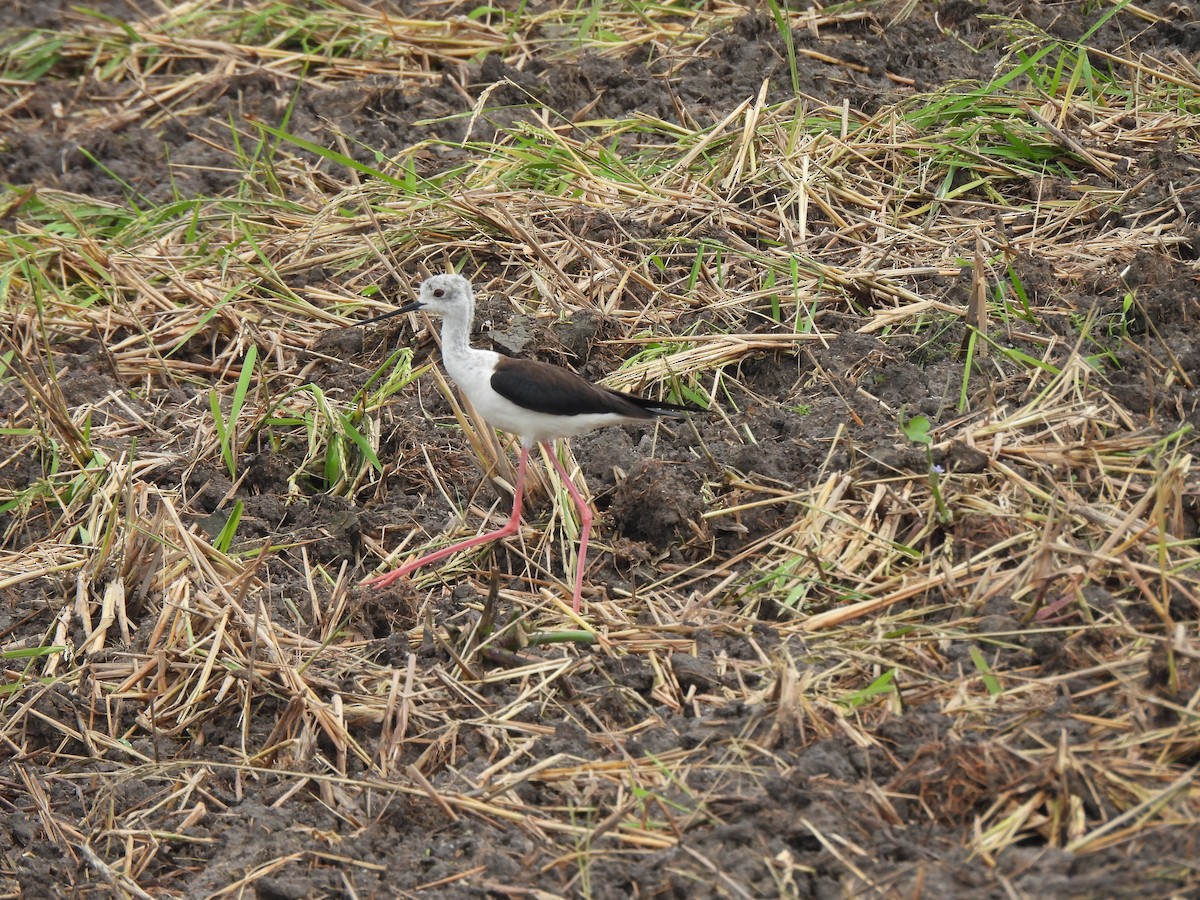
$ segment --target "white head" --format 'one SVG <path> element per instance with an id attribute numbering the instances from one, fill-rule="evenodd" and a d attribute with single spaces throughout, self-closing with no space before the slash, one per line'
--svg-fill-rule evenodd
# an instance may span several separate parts
<path id="1" fill-rule="evenodd" d="M 470 281 L 461 275 L 453 274 L 440 274 L 429 277 L 420 284 L 417 300 L 404 306 L 399 312 L 420 310 L 450 318 L 463 318 L 469 323 L 473 315 L 474 295 Z"/>

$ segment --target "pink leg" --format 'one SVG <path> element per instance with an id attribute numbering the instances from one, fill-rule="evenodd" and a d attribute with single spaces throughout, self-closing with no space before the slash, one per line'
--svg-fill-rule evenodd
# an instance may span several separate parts
<path id="1" fill-rule="evenodd" d="M 455 553 L 462 551 L 515 534 L 519 529 L 526 469 L 529 450 L 523 446 L 521 451 L 514 493 L 512 513 L 507 523 L 499 529 L 447 547 L 405 564 L 399 568 L 364 580 L 360 584 L 380 589 L 388 586 L 419 568 L 442 559 Z"/>
<path id="2" fill-rule="evenodd" d="M 581 607 L 581 598 L 588 540 L 593 520 L 593 516 L 589 506 L 575 486 L 571 478 L 558 458 L 553 446 L 550 442 L 543 442 L 541 446 L 564 482 L 579 513 L 581 528 L 573 602 L 573 611 L 579 614 Z"/>

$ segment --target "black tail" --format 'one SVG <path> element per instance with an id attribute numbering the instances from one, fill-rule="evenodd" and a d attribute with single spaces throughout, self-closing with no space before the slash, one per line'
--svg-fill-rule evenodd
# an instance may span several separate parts
<path id="1" fill-rule="evenodd" d="M 654 416 L 678 418 L 684 418 L 688 415 L 707 412 L 704 408 L 690 404 L 676 404 L 639 396 L 609 389 L 605 389 L 611 393 L 624 399 Z"/>

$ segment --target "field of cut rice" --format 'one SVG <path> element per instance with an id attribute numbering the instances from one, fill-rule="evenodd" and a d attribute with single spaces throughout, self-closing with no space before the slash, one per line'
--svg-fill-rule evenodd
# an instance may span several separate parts
<path id="1" fill-rule="evenodd" d="M 1200 479 L 1193 454 L 1200 415 L 1200 31 L 1193 3 L 970 0 L 738 4 L 721 0 L 454 3 L 399 0 L 103 0 L 83 6 L 14 0 L 0 43 L 0 897 L 625 897 L 1184 898 L 1200 893 Z M 558 457 L 597 513 L 579 616 L 571 608 L 580 520 L 556 467 L 534 456 L 523 527 L 513 538 L 431 564 L 382 591 L 358 583 L 419 554 L 497 527 L 509 517 L 517 444 L 481 419 L 440 369 L 437 324 L 421 314 L 361 324 L 412 299 L 417 282 L 442 271 L 466 275 L 478 295 L 475 345 L 563 366 L 611 387 L 704 409 L 687 419 L 597 431 L 572 440 Z"/>

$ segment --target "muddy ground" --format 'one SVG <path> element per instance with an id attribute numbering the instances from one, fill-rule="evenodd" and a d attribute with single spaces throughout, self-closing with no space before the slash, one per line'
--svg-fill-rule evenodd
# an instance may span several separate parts
<path id="1" fill-rule="evenodd" d="M 969 667 L 974 632 L 1013 634 L 1002 646 L 987 644 L 992 667 L 1045 680 L 1046 691 L 1009 708 L 982 711 L 973 730 L 938 697 L 917 695 L 850 713 L 851 726 L 796 699 L 807 678 L 838 665 L 838 648 L 789 628 L 796 614 L 768 600 L 755 605 L 752 628 L 674 622 L 681 650 L 656 654 L 549 648 L 544 657 L 579 658 L 552 702 L 523 702 L 516 682 L 485 683 L 403 749 L 388 775 L 412 789 L 389 795 L 382 776 L 351 753 L 343 771 L 353 784 L 292 775 L 238 774 L 238 759 L 275 765 L 271 744 L 300 701 L 278 685 L 260 695 L 248 725 L 241 705 L 223 700 L 201 721 L 170 735 L 135 726 L 146 709 L 129 702 L 117 714 L 142 765 L 46 724 L 76 721 L 87 709 L 70 686 L 44 691 L 0 756 L 0 894 L 13 897 L 131 895 L 130 883 L 152 896 L 212 897 L 244 878 L 241 892 L 262 898 L 423 896 L 772 897 L 1184 897 L 1200 893 L 1200 831 L 1164 821 L 1083 853 L 1036 830 L 990 854 L 974 852 L 972 828 L 999 797 L 1061 790 L 1063 819 L 1096 824 L 1121 815 L 1109 798 L 1071 790 L 1070 747 L 1103 721 L 1127 714 L 1107 672 L 1092 665 L 1104 637 L 1068 630 L 1021 637 L 1027 604 L 1002 597 L 971 610 L 944 596 L 907 600 L 912 609 L 937 605 L 923 625 L 961 629 L 938 645 L 947 679 Z M 768 14 L 750 10 L 683 60 L 623 54 L 562 59 L 536 54 L 518 69 L 493 56 L 455 68 L 449 79 L 421 86 L 374 76 L 330 90 L 282 81 L 265 68 L 235 77 L 152 128 L 88 129 L 106 90 L 86 73 L 51 72 L 4 121 L 0 179 L 117 202 L 217 196 L 238 186 L 228 163 L 231 120 L 273 120 L 291 100 L 290 132 L 324 146 L 335 131 L 365 163 L 431 136 L 462 139 L 473 103 L 484 94 L 499 113 L 473 122 L 477 141 L 523 115 L 530 96 L 564 116 L 720 119 L 769 80 L 768 103 L 793 95 L 785 45 Z M 821 322 L 837 339 L 803 353 L 761 353 L 742 363 L 738 377 L 757 400 L 738 413 L 758 444 L 737 442 L 712 418 L 654 433 L 622 428 L 574 440 L 573 449 L 595 498 L 603 541 L 588 570 L 595 596 L 620 597 L 713 551 L 719 560 L 780 527 L 785 508 L 750 509 L 729 532 L 699 536 L 705 486 L 744 477 L 799 491 L 832 468 L 865 480 L 923 466 L 921 453 L 897 440 L 895 408 L 944 417 L 953 404 L 959 359 L 920 337 L 858 333 L 866 318 L 847 308 Z M 1113 214 L 1128 223 L 1170 207 L 1174 230 L 1193 239 L 1144 249 L 1120 275 L 1064 282 L 1033 258 L 1017 260 L 1026 285 L 1072 310 L 1112 309 L 1124 284 L 1138 286 L 1150 322 L 1112 370 L 1108 392 L 1140 428 L 1166 433 L 1200 422 L 1197 166 L 1193 133 L 1144 153 L 1130 181 L 1149 180 Z M 957 79 L 989 80 L 1006 47 L 990 16 L 1021 18 L 1054 35 L 1082 35 L 1096 3 L 928 2 L 894 25 L 901 4 L 863 4 L 861 13 L 795 36 L 797 48 L 838 58 L 839 66 L 801 56 L 798 88 L 815 104 L 848 105 L 868 115 Z M 364 534 L 386 546 L 418 524 L 437 534 L 452 514 L 417 462 L 388 468 L 386 489 L 347 498 L 288 494 L 289 461 L 262 452 L 236 487 L 214 460 L 158 466 L 155 483 L 178 487 L 189 522 L 201 527 L 236 497 L 247 510 L 240 538 L 310 542 L 308 559 L 363 576 L 378 562 L 363 553 Z M 653 797 L 601 780 L 585 790 L 536 773 L 507 789 L 545 818 L 499 819 L 479 789 L 480 809 L 438 804 L 430 792 L 472 793 L 482 772 L 503 757 L 488 711 L 509 710 L 524 740 L 514 767 L 553 773 L 582 761 L 680 769 Z M 351 625 L 375 663 L 404 675 L 411 645 L 398 637 L 428 620 L 461 628 L 463 608 L 481 603 L 486 581 L 350 594 Z M 598 377 L 614 368 L 623 350 L 604 344 L 605 322 L 584 315 L 552 329 L 511 320 L 505 304 L 483 295 L 484 340 Z M 449 408 L 427 381 L 388 410 L 379 457 L 412 460 L 418 443 L 435 450 L 451 484 L 480 479 L 455 432 L 427 424 Z M 409 327 L 399 322 L 374 335 L 336 333 L 280 362 L 332 392 L 354 390 Z M 1196 58 L 1200 37 L 1193 4 L 1149 2 L 1155 22 L 1120 18 L 1088 39 L 1097 49 Z M 0 630 L 5 643 L 44 633 L 75 588 L 72 576 L 50 576 L 4 589 Z M 563 808 L 590 806 L 663 822 L 657 842 L 617 842 L 608 820 L 567 854 L 557 828 Z M 59 352 L 84 360 L 62 384 L 69 405 L 79 408 L 124 388 L 105 366 L 103 350 L 85 334 Z M 270 609 L 289 621 L 289 596 L 303 596 L 297 552 L 264 563 Z M 70 4 L 17 3 L 8 27 L 86 28 Z M 131 813 L 140 809 L 157 848 L 143 870 L 122 867 Z M 1126 674 L 1138 695 L 1170 695 L 1180 708 L 1195 698 L 1150 665 Z M 155 816 L 182 771 L 196 774 L 192 820 Z M 161 426 L 205 389 L 185 385 L 140 406 Z M 963 302 L 969 278 L 916 276 L 913 291 L 947 302 Z M 54 532 L 51 520 L 7 529 L 7 550 L 21 552 Z M 322 661 L 317 691 L 360 690 L 355 672 Z M 347 730 L 371 756 L 383 742 L 380 721 L 349 717 Z M 938 463 L 966 474 L 987 465 L 979 450 L 942 448 Z M 965 519 L 956 538 L 966 547 L 1002 540 L 985 519 Z M 431 637 L 416 650 L 421 670 L 454 666 L 448 648 Z M 1160 380 L 1148 359 L 1178 359 L 1194 380 Z M 624 225 L 597 215 L 572 227 L 624 239 Z M 134 650 L 158 613 L 149 599 L 130 624 Z M 1194 635 L 1197 609 L 1176 596 L 1176 624 Z M 25 397 L 13 383 L 3 387 L 3 414 L 15 417 Z M 131 3 L 110 0 L 91 7 L 132 22 Z M 328 286 L 332 274 L 319 269 L 296 276 L 298 286 Z M 34 469 L 10 463 L 2 473 L 9 492 Z M 1031 755 L 1054 745 L 1064 749 L 1057 771 Z M 687 701 L 662 702 L 664 676 Z M 853 432 L 831 457 L 831 441 L 848 422 Z M 1195 765 L 1196 739 L 1173 763 Z M 404 775 L 417 762 L 429 788 Z M 431 154 L 429 172 L 457 160 Z M 870 398 L 852 385 L 869 371 Z M 568 558 L 543 575 L 556 585 Z M 412 4 L 409 15 L 431 17 L 432 7 Z M 1153 633 L 1150 614 L 1129 616 Z M 1195 535 L 1195 502 L 1183 512 Z"/>

